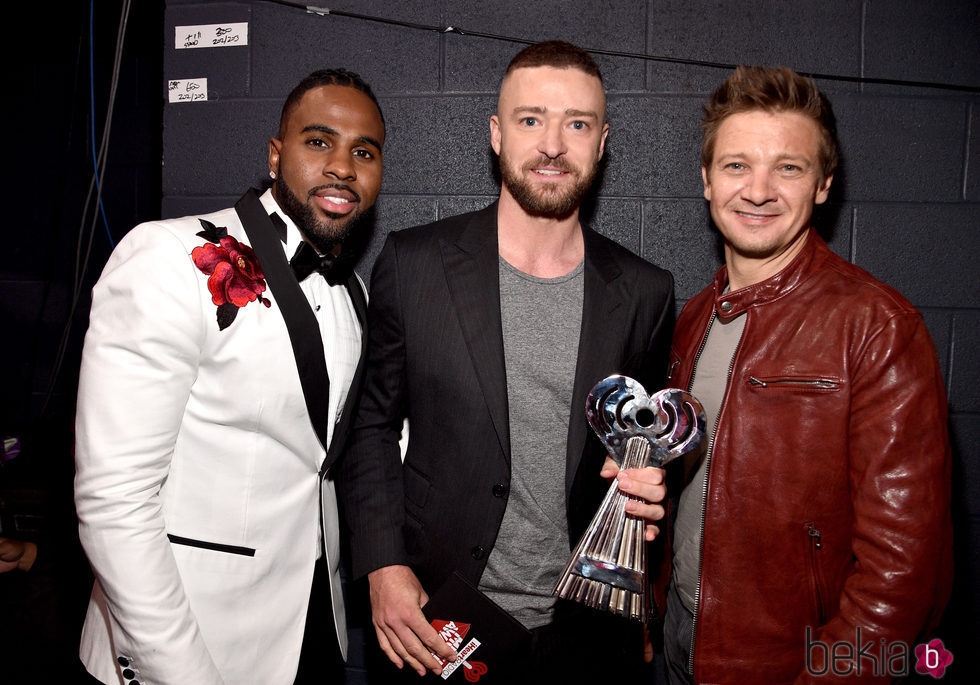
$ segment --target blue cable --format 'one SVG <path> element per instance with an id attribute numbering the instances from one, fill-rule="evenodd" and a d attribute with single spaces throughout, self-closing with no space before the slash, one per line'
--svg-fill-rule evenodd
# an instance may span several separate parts
<path id="1" fill-rule="evenodd" d="M 94 0 L 90 0 L 90 111 L 92 156 L 94 173 L 98 194 L 98 202 L 107 236 L 111 248 L 115 249 L 115 243 L 110 232 L 102 198 L 102 192 L 99 178 L 97 157 L 95 143 L 95 123 L 94 68 Z"/>

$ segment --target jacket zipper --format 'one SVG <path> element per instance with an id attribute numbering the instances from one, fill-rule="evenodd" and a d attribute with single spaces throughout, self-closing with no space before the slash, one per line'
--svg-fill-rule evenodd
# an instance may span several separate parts
<path id="1" fill-rule="evenodd" d="M 749 376 L 749 380 L 750 384 L 764 388 L 780 385 L 780 386 L 795 385 L 814 387 L 824 389 L 834 389 L 838 387 L 838 383 L 828 379 L 785 379 L 763 380 L 757 378 L 753 376 Z"/>
<path id="2" fill-rule="evenodd" d="M 699 528 L 699 541 L 698 572 L 695 596 L 695 609 L 692 618 L 692 628 L 687 669 L 692 678 L 694 674 L 694 661 L 697 627 L 702 586 L 704 535 L 704 530 L 711 461 L 718 427 L 724 410 L 725 403 L 723 396 L 722 404 L 716 418 L 711 437 L 705 456 L 705 476 L 702 488 L 702 509 Z M 691 378 L 689 382 L 688 393 L 692 390 L 698 364 L 707 341 L 711 326 L 718 315 L 713 311 L 712 316 L 694 361 Z M 744 327 L 730 362 L 726 378 L 726 389 L 724 395 L 727 396 L 732 374 L 737 356 L 744 336 Z"/>
<path id="3" fill-rule="evenodd" d="M 816 550 L 822 550 L 821 532 L 812 525 L 814 524 L 809 524 L 808 529 L 808 533 L 811 538 L 811 542 Z"/>
<path id="4" fill-rule="evenodd" d="M 824 613 L 822 586 L 822 580 L 819 571 L 819 565 L 817 556 L 822 548 L 821 532 L 812 523 L 808 523 L 808 534 L 810 538 L 810 551 L 811 573 L 815 591 L 816 599 L 817 622 L 822 623 L 824 620 Z"/>

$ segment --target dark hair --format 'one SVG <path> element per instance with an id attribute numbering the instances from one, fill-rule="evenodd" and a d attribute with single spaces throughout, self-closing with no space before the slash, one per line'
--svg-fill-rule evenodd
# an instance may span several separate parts
<path id="1" fill-rule="evenodd" d="M 530 45 L 519 52 L 510 62 L 505 72 L 505 77 L 517 68 L 548 66 L 558 68 L 576 68 L 602 81 L 601 73 L 597 64 L 588 52 L 581 48 L 568 42 L 557 40 L 551 40 Z"/>
<path id="2" fill-rule="evenodd" d="M 357 73 L 341 68 L 314 71 L 302 80 L 288 95 L 282 107 L 279 129 L 279 135 L 282 136 L 284 124 L 288 117 L 297 106 L 307 91 L 318 87 L 332 85 L 351 87 L 367 95 L 376 106 L 384 128 L 385 120 L 379 103 L 371 88 Z"/>
<path id="3" fill-rule="evenodd" d="M 718 129 L 726 118 L 734 114 L 757 110 L 763 110 L 771 113 L 782 112 L 794 112 L 804 115 L 816 123 L 820 132 L 818 151 L 822 180 L 834 173 L 839 161 L 839 145 L 837 139 L 836 122 L 830 102 L 818 89 L 812 79 L 805 77 L 786 67 L 739 66 L 713 94 L 703 107 L 701 163 L 706 169 L 710 169 Z"/>

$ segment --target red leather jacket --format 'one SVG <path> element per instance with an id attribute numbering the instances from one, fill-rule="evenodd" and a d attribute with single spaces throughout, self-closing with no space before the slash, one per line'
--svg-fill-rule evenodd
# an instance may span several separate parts
<path id="1" fill-rule="evenodd" d="M 725 295 L 728 274 L 723 266 L 711 285 L 687 303 L 677 322 L 672 351 L 671 386 L 687 389 L 711 319 L 746 313 L 745 330 L 735 355 L 710 457 L 703 534 L 702 571 L 693 647 L 696 683 L 809 682 L 809 670 L 827 673 L 814 681 L 824 683 L 847 670 L 853 683 L 859 667 L 861 680 L 901 669 L 901 661 L 888 661 L 907 644 L 909 672 L 915 672 L 914 646 L 936 622 L 949 596 L 952 573 L 952 532 L 949 507 L 951 466 L 945 393 L 934 347 L 920 315 L 899 293 L 832 253 L 811 228 L 804 250 L 786 269 L 768 280 Z M 851 644 L 851 659 L 828 660 L 835 641 Z M 884 664 L 866 655 L 880 655 L 883 638 L 886 646 Z"/>

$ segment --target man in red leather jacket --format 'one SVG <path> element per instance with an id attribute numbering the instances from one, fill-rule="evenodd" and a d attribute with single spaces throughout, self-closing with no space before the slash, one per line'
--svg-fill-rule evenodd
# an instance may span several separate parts
<path id="1" fill-rule="evenodd" d="M 812 82 L 787 69 L 741 68 L 722 85 L 705 106 L 702 175 L 711 215 L 724 239 L 726 262 L 710 285 L 686 304 L 675 328 L 670 385 L 690 390 L 705 404 L 710 439 L 701 453 L 673 470 L 681 488 L 672 535 L 672 574 L 667 600 L 665 651 L 672 683 L 830 682 L 887 679 L 915 670 L 915 648 L 935 625 L 949 596 L 951 579 L 950 462 L 945 392 L 934 348 L 921 316 L 899 293 L 831 252 L 809 224 L 813 207 L 826 200 L 838 159 L 833 112 Z"/>

